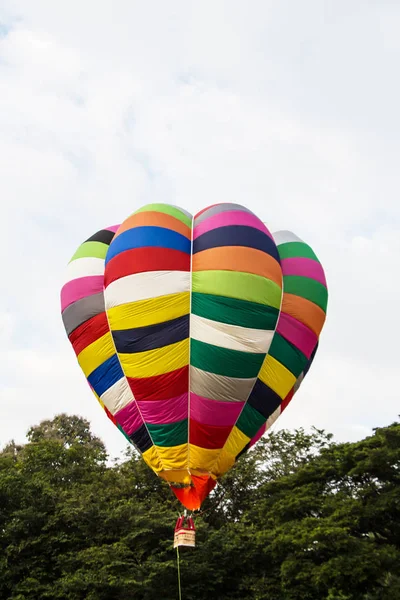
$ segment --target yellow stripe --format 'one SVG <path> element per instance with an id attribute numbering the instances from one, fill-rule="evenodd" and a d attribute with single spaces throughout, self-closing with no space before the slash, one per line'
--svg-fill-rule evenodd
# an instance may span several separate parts
<path id="1" fill-rule="evenodd" d="M 172 294 L 125 304 L 109 309 L 107 313 L 111 330 L 124 330 L 134 328 L 147 326 L 162 323 L 189 314 L 190 306 L 190 296 L 189 292 L 181 292 L 183 293 Z"/>
<path id="2" fill-rule="evenodd" d="M 162 466 L 160 460 L 156 447 L 153 444 L 149 449 L 142 453 L 142 456 L 147 465 L 157 474 L 162 470 Z"/>
<path id="3" fill-rule="evenodd" d="M 236 457 L 239 452 L 244 448 L 251 439 L 247 436 L 235 426 L 234 426 L 224 446 L 224 449 L 226 452 L 234 457 Z"/>
<path id="4" fill-rule="evenodd" d="M 259 375 L 259 379 L 279 395 L 282 399 L 286 397 L 296 381 L 296 377 L 284 366 L 269 354 L 264 361 Z"/>
<path id="5" fill-rule="evenodd" d="M 86 377 L 89 377 L 90 374 L 103 363 L 115 354 L 115 349 L 111 333 L 108 332 L 81 351 L 77 358 L 80 365 Z"/>
<path id="6" fill-rule="evenodd" d="M 189 443 L 190 448 L 189 455 L 189 465 L 190 469 L 197 469 L 205 471 L 209 471 L 216 460 L 218 456 L 221 451 L 220 449 L 205 449 Z"/>
<path id="7" fill-rule="evenodd" d="M 123 353 L 118 354 L 124 372 L 127 377 L 140 378 L 145 378 L 164 374 L 181 368 L 188 365 L 189 357 L 189 338 L 157 349 L 129 354 Z"/>
<path id="8" fill-rule="evenodd" d="M 213 476 L 218 478 L 228 471 L 231 467 L 232 468 L 235 462 L 235 457 L 227 452 L 224 448 L 220 454 L 217 461 L 212 468 Z"/>
<path id="9" fill-rule="evenodd" d="M 187 443 L 178 446 L 168 447 L 155 446 L 158 455 L 160 459 L 164 470 L 181 470 L 187 467 L 187 463 L 188 447 Z"/>
<path id="10" fill-rule="evenodd" d="M 172 469 L 174 470 L 163 471 L 159 473 L 159 476 L 165 480 L 171 483 L 177 483 L 190 484 L 192 480 L 191 481 L 191 476 L 186 469 L 180 470 Z"/>

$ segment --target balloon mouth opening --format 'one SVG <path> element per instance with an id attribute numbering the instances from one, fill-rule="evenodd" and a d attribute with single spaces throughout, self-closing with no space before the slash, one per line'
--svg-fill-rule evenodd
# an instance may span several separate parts
<path id="1" fill-rule="evenodd" d="M 210 474 L 202 475 L 195 475 L 191 474 L 189 482 L 173 483 L 170 484 L 172 490 L 177 498 L 185 508 L 192 511 L 199 509 L 206 498 L 216 485 L 216 481 Z"/>

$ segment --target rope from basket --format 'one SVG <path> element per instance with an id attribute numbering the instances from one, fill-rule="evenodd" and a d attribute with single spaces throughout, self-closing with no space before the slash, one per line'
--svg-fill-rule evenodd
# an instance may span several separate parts
<path id="1" fill-rule="evenodd" d="M 180 565 L 180 561 L 179 548 L 178 545 L 176 549 L 177 553 L 177 560 L 178 578 L 178 584 L 179 600 L 182 600 L 181 589 L 181 584 Z"/>

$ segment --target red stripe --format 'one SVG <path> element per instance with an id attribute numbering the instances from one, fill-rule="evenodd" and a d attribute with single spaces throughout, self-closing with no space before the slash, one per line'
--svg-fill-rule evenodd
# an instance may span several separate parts
<path id="1" fill-rule="evenodd" d="M 199 447 L 207 449 L 218 449 L 222 448 L 232 429 L 232 426 L 215 426 L 205 425 L 191 419 L 189 426 L 189 442 Z"/>
<path id="2" fill-rule="evenodd" d="M 281 413 L 283 412 L 288 405 L 292 399 L 294 395 L 294 388 L 292 388 L 290 392 L 288 394 L 284 399 L 281 404 Z"/>
<path id="3" fill-rule="evenodd" d="M 109 327 L 105 311 L 103 312 L 85 322 L 77 328 L 70 334 L 69 338 L 76 354 L 77 355 L 88 346 L 104 335 L 109 332 Z"/>
<path id="4" fill-rule="evenodd" d="M 164 374 L 147 378 L 127 378 L 128 383 L 137 401 L 146 400 L 146 401 L 155 400 L 163 400 L 176 397 L 188 391 L 188 365 L 183 368 Z"/>
<path id="5" fill-rule="evenodd" d="M 142 248 L 132 249 L 121 253 L 112 258 L 105 268 L 104 282 L 106 287 L 116 280 L 129 275 L 144 272 L 164 270 L 171 271 L 190 271 L 190 255 L 186 253 L 176 250 L 156 247 L 144 247 Z"/>

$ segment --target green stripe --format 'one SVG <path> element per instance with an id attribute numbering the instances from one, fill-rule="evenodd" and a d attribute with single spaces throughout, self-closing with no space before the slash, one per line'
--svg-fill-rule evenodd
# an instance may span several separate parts
<path id="1" fill-rule="evenodd" d="M 270 355 L 282 364 L 297 378 L 304 369 L 308 361 L 307 357 L 302 352 L 282 337 L 279 333 L 275 333 L 269 351 L 269 355 Z"/>
<path id="2" fill-rule="evenodd" d="M 204 371 L 219 375 L 237 378 L 250 378 L 257 377 L 265 357 L 265 353 L 251 353 L 224 348 L 192 339 L 191 338 L 190 365 Z"/>
<path id="3" fill-rule="evenodd" d="M 136 214 L 141 212 L 154 211 L 163 213 L 172 216 L 176 218 L 186 225 L 191 229 L 192 225 L 192 221 L 187 215 L 182 212 L 177 208 L 167 204 L 159 203 L 155 203 L 153 204 L 149 204 L 141 208 L 133 213 L 131 214 Z"/>
<path id="4" fill-rule="evenodd" d="M 250 438 L 254 437 L 266 420 L 259 412 L 247 403 L 246 403 L 236 423 L 236 427 L 247 436 Z"/>
<path id="5" fill-rule="evenodd" d="M 313 302 L 325 312 L 327 308 L 328 295 L 327 288 L 319 282 L 313 279 L 307 277 L 290 275 L 292 276 L 284 276 L 284 292 L 296 295 L 304 298 Z"/>
<path id="6" fill-rule="evenodd" d="M 117 423 L 117 427 L 122 434 L 123 434 L 127 441 L 131 444 L 133 444 L 132 440 L 131 439 L 119 423 Z"/>
<path id="7" fill-rule="evenodd" d="M 243 272 L 216 270 L 195 272 L 192 275 L 192 291 L 196 292 L 221 296 L 225 296 L 258 303 L 274 307 L 280 309 L 282 290 L 276 283 L 264 277 Z"/>
<path id="8" fill-rule="evenodd" d="M 70 261 L 71 262 L 74 260 L 81 258 L 90 257 L 96 258 L 105 259 L 109 247 L 110 246 L 101 242 L 89 241 L 90 242 L 85 242 L 78 248 L 73 256 Z"/>
<path id="9" fill-rule="evenodd" d="M 309 258 L 313 259 L 319 262 L 317 257 L 311 248 L 306 244 L 302 242 L 288 242 L 277 246 L 279 254 L 281 260 L 288 258 L 300 257 Z"/>
<path id="10" fill-rule="evenodd" d="M 146 426 L 155 445 L 165 447 L 170 447 L 180 445 L 188 442 L 188 418 L 178 422 L 158 425 L 146 423 Z"/>
<path id="11" fill-rule="evenodd" d="M 228 297 L 197 293 L 192 293 L 192 314 L 222 323 L 249 328 L 270 331 L 275 329 L 280 310 L 269 306 Z"/>

